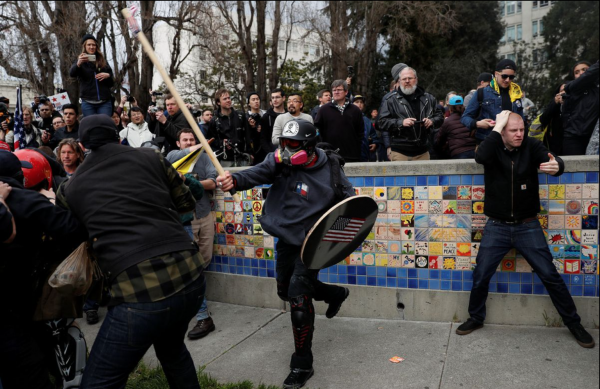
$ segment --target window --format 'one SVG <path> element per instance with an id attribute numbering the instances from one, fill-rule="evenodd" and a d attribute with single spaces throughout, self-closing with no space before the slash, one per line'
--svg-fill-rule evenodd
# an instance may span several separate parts
<path id="1" fill-rule="evenodd" d="M 516 26 L 516 40 L 518 41 L 522 40 L 522 24 L 521 26 L 520 24 Z"/>
<path id="2" fill-rule="evenodd" d="M 549 5 L 549 1 L 539 1 L 539 6 L 541 7 L 545 7 Z"/>
<path id="3" fill-rule="evenodd" d="M 199 80 L 206 80 L 207 78 L 207 74 L 206 70 L 200 70 L 199 73 Z"/>
<path id="4" fill-rule="evenodd" d="M 537 37 L 539 33 L 538 26 L 538 22 L 537 20 L 532 22 L 532 33 L 533 37 Z"/>
<path id="5" fill-rule="evenodd" d="M 546 62 L 547 60 L 547 53 L 545 50 L 541 49 L 534 49 L 532 54 L 533 58 L 533 64 L 537 66 L 542 64 Z"/>
<path id="6" fill-rule="evenodd" d="M 516 62 L 516 55 L 513 53 L 509 54 L 508 55 L 507 53 L 506 58 Z"/>
<path id="7" fill-rule="evenodd" d="M 533 1 L 532 8 L 534 9 L 538 8 L 538 1 Z"/>
<path id="8" fill-rule="evenodd" d="M 278 50 L 280 51 L 284 51 L 285 49 L 285 41 L 283 40 L 278 40 Z"/>
<path id="9" fill-rule="evenodd" d="M 521 13 L 522 11 L 522 3 L 521 1 L 517 1 L 517 13 Z"/>
<path id="10" fill-rule="evenodd" d="M 522 2 L 520 1 L 506 1 L 505 4 L 506 11 L 505 13 L 508 15 L 517 13 L 521 13 L 522 9 Z M 504 12 L 501 14 L 504 15 Z"/>
<path id="11" fill-rule="evenodd" d="M 204 104 L 207 104 L 209 101 L 208 97 L 204 96 L 201 98 L 201 102 Z"/>
<path id="12" fill-rule="evenodd" d="M 291 51 L 294 52 L 298 52 L 299 50 L 299 46 L 297 42 L 292 42 L 290 46 L 291 46 Z"/>
<path id="13" fill-rule="evenodd" d="M 509 26 L 511 27 L 507 27 L 506 31 L 507 41 L 510 42 L 514 41 L 515 39 L 515 26 Z"/>
<path id="14" fill-rule="evenodd" d="M 542 35 L 544 31 L 544 29 L 543 20 L 539 20 L 539 34 Z"/>

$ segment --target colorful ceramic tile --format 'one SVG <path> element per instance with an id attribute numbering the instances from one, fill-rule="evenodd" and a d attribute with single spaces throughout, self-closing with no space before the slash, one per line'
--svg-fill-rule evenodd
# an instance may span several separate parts
<path id="1" fill-rule="evenodd" d="M 551 229 L 561 229 L 565 228 L 565 216 L 563 215 L 549 215 L 548 220 L 548 228 Z"/>
<path id="2" fill-rule="evenodd" d="M 415 241 L 429 242 L 430 238 L 430 234 L 431 232 L 429 228 L 415 228 Z"/>
<path id="3" fill-rule="evenodd" d="M 216 223 L 216 233 L 225 234 L 226 232 L 225 224 L 223 223 Z"/>
<path id="4" fill-rule="evenodd" d="M 544 231 L 545 235 L 547 234 L 547 238 L 548 244 L 564 244 L 566 243 L 565 232 L 564 230 L 546 230 L 548 231 Z"/>
<path id="5" fill-rule="evenodd" d="M 244 247 L 244 256 L 247 258 L 254 258 L 255 251 L 254 247 Z"/>
<path id="6" fill-rule="evenodd" d="M 504 258 L 515 258 L 517 254 L 517 253 L 515 248 L 511 248 L 505 255 Z"/>
<path id="7" fill-rule="evenodd" d="M 592 260 L 582 260 L 581 263 L 581 272 L 587 274 L 597 274 L 598 265 L 598 261 Z"/>
<path id="8" fill-rule="evenodd" d="M 225 204 L 225 211 L 229 212 L 233 212 L 234 208 L 234 204 L 233 201 L 225 201 L 224 206 Z"/>
<path id="9" fill-rule="evenodd" d="M 375 243 L 375 251 L 379 253 L 386 253 L 388 249 L 388 241 L 386 240 L 376 240 Z"/>
<path id="10" fill-rule="evenodd" d="M 443 206 L 444 214 L 456 214 L 457 212 L 457 201 L 455 200 L 443 200 Z"/>
<path id="11" fill-rule="evenodd" d="M 598 215 L 599 213 L 599 205 L 597 200 L 583 200 L 583 205 L 582 210 L 584 214 L 594 215 Z"/>
<path id="12" fill-rule="evenodd" d="M 592 244 L 598 244 L 598 230 L 582 230 L 581 235 L 581 244 L 589 245 Z"/>
<path id="13" fill-rule="evenodd" d="M 411 240 L 415 240 L 415 233 L 414 228 L 401 228 L 401 239 L 402 241 Z"/>
<path id="14" fill-rule="evenodd" d="M 455 269 L 456 260 L 455 257 L 443 257 L 443 269 L 451 270 Z"/>
<path id="15" fill-rule="evenodd" d="M 458 270 L 467 270 L 471 269 L 472 265 L 471 264 L 471 258 L 469 257 L 455 257 L 455 269 Z"/>
<path id="16" fill-rule="evenodd" d="M 572 215 L 576 215 L 581 213 L 581 202 L 578 200 L 567 200 L 565 208 L 567 213 Z"/>
<path id="17" fill-rule="evenodd" d="M 566 243 L 569 244 L 580 244 L 581 242 L 581 230 L 567 230 L 565 233 L 566 239 Z"/>
<path id="18" fill-rule="evenodd" d="M 402 200 L 401 203 L 401 208 L 402 214 L 414 214 L 414 200 Z"/>
<path id="19" fill-rule="evenodd" d="M 362 251 L 365 252 L 374 252 L 376 251 L 375 246 L 375 242 L 371 240 L 364 240 L 362 244 Z"/>
<path id="20" fill-rule="evenodd" d="M 415 221 L 414 226 L 417 228 L 428 228 L 429 226 L 429 215 L 424 215 L 420 214 L 422 215 L 415 215 Z"/>
<path id="21" fill-rule="evenodd" d="M 378 239 L 388 239 L 388 227 L 386 226 L 375 226 L 373 229 L 375 238 Z"/>
<path id="22" fill-rule="evenodd" d="M 355 253 L 357 252 L 350 254 L 350 260 L 349 264 L 354 265 L 362 265 L 362 253 Z"/>
<path id="23" fill-rule="evenodd" d="M 356 196 L 361 195 L 361 189 L 360 187 L 356 187 L 354 188 L 355 194 Z"/>
<path id="24" fill-rule="evenodd" d="M 445 200 L 456 200 L 457 198 L 457 187 L 455 186 L 443 186 L 442 189 L 442 198 Z"/>
<path id="25" fill-rule="evenodd" d="M 377 200 L 387 200 L 387 188 L 385 187 L 375 187 L 374 190 L 374 199 Z"/>
<path id="26" fill-rule="evenodd" d="M 415 267 L 418 268 L 428 268 L 429 261 L 427 256 L 416 256 L 415 259 Z"/>
<path id="27" fill-rule="evenodd" d="M 441 242 L 429 242 L 429 255 L 439 256 L 443 255 L 443 243 Z"/>
<path id="28" fill-rule="evenodd" d="M 427 242 L 415 242 L 415 254 L 418 255 L 428 255 L 429 253 L 429 243 Z"/>
<path id="29" fill-rule="evenodd" d="M 402 187 L 401 190 L 401 199 L 404 200 L 414 200 L 414 188 L 412 187 Z"/>
<path id="30" fill-rule="evenodd" d="M 427 186 L 419 186 L 415 187 L 414 199 L 417 200 L 427 200 L 429 197 L 429 190 Z"/>
<path id="31" fill-rule="evenodd" d="M 401 213 L 401 202 L 398 200 L 387 200 L 387 207 L 388 213 L 392 213 L 397 214 Z"/>
<path id="32" fill-rule="evenodd" d="M 426 200 L 415 200 L 415 214 L 427 214 L 429 211 L 429 202 Z"/>
<path id="33" fill-rule="evenodd" d="M 524 273 L 531 273 L 532 269 L 528 262 L 523 258 L 516 258 L 516 267 L 515 271 L 517 272 Z"/>
<path id="34" fill-rule="evenodd" d="M 235 217 L 233 212 L 232 211 L 228 211 L 224 213 L 224 222 L 227 223 L 234 223 L 234 221 Z"/>
<path id="35" fill-rule="evenodd" d="M 411 214 L 409 215 L 402 215 L 401 218 L 401 227 L 415 227 L 415 216 Z"/>
<path id="36" fill-rule="evenodd" d="M 485 187 L 483 186 L 473 186 L 472 188 L 472 192 L 471 197 L 472 195 L 472 200 L 480 200 L 478 201 L 484 200 L 485 196 Z"/>
<path id="37" fill-rule="evenodd" d="M 244 234 L 249 236 L 253 235 L 254 230 L 253 228 L 253 224 L 244 224 Z"/>
<path id="38" fill-rule="evenodd" d="M 582 243 L 581 248 L 581 259 L 596 260 L 598 260 L 598 245 L 583 245 Z"/>
<path id="39" fill-rule="evenodd" d="M 429 215 L 429 227 L 432 228 L 440 228 L 444 227 L 443 220 L 444 222 L 444 215 L 440 215 Z"/>
<path id="40" fill-rule="evenodd" d="M 414 242 L 408 241 L 404 241 L 403 240 L 402 245 L 401 253 L 404 254 L 414 255 L 415 253 Z"/>
<path id="41" fill-rule="evenodd" d="M 243 210 L 241 204 L 242 203 L 236 202 L 234 204 L 233 211 L 236 212 L 243 212 Z"/>
<path id="42" fill-rule="evenodd" d="M 401 198 L 401 187 L 397 187 L 395 186 L 393 187 L 388 187 L 387 190 L 387 199 L 390 200 L 400 200 Z"/>
<path id="43" fill-rule="evenodd" d="M 392 226 L 388 227 L 388 239 L 392 239 L 397 240 L 401 239 L 400 227 L 399 225 L 397 226 Z"/>
<path id="44" fill-rule="evenodd" d="M 374 253 L 363 253 L 363 257 L 362 259 L 363 265 L 368 266 L 375 266 L 376 262 L 376 257 Z"/>
<path id="45" fill-rule="evenodd" d="M 541 227 L 544 229 L 547 229 L 548 227 L 548 215 L 538 215 L 537 217 Z"/>
<path id="46" fill-rule="evenodd" d="M 471 214 L 472 212 L 472 207 L 471 209 L 472 204 L 471 201 L 458 200 L 457 203 L 457 213 L 460 214 Z"/>
<path id="47" fill-rule="evenodd" d="M 581 198 L 582 190 L 582 184 L 567 184 L 566 187 L 565 195 L 566 199 L 579 199 Z"/>
<path id="48" fill-rule="evenodd" d="M 564 261 L 564 273 L 567 274 L 579 274 L 581 269 L 581 265 L 580 260 L 566 259 Z"/>
<path id="49" fill-rule="evenodd" d="M 564 273 L 564 259 L 555 259 L 554 258 L 553 263 L 556 268 L 558 273 Z"/>
<path id="50" fill-rule="evenodd" d="M 244 214 L 239 212 L 234 214 L 234 222 L 237 223 L 244 223 L 244 219 L 243 218 Z"/>
<path id="51" fill-rule="evenodd" d="M 371 197 L 371 198 L 375 199 L 374 194 L 374 188 L 370 187 L 362 187 L 361 190 L 361 195 L 365 195 Z"/>
<path id="52" fill-rule="evenodd" d="M 456 247 L 456 243 L 450 242 L 443 242 L 443 255 L 446 256 L 454 256 L 458 255 L 456 253 L 457 248 Z"/>
<path id="53" fill-rule="evenodd" d="M 387 210 L 387 201 L 376 201 L 377 209 L 378 207 L 378 212 L 383 213 L 385 213 Z"/>
<path id="54" fill-rule="evenodd" d="M 414 268 L 415 266 L 415 259 L 414 255 L 401 255 L 401 257 L 402 267 L 409 268 Z"/>
<path id="55" fill-rule="evenodd" d="M 468 215 L 456 215 L 456 227 L 461 228 L 471 228 L 471 217 Z"/>
<path id="56" fill-rule="evenodd" d="M 553 258 L 564 258 L 564 246 L 562 245 L 550 245 L 549 248 Z"/>
<path id="57" fill-rule="evenodd" d="M 563 200 L 550 200 L 549 203 L 549 214 L 552 215 L 561 215 L 565 213 L 565 201 Z"/>
<path id="58" fill-rule="evenodd" d="M 429 214 L 442 214 L 443 212 L 443 206 L 442 200 L 429 200 Z"/>
<path id="59" fill-rule="evenodd" d="M 484 228 L 487 222 L 487 217 L 484 215 L 472 215 L 471 217 L 472 223 L 472 227 L 477 228 Z"/>
<path id="60" fill-rule="evenodd" d="M 514 259 L 503 259 L 501 262 L 501 267 L 502 271 L 509 272 L 514 272 L 516 267 L 516 260 Z"/>
<path id="61" fill-rule="evenodd" d="M 557 200 L 564 199 L 565 197 L 565 185 L 561 184 L 557 184 L 555 185 L 549 185 L 549 199 L 552 200 Z"/>
<path id="62" fill-rule="evenodd" d="M 549 200 L 540 200 L 540 209 L 538 213 L 539 214 L 544 215 L 548 214 L 549 210 Z"/>
<path id="63" fill-rule="evenodd" d="M 539 195 L 540 199 L 548 199 L 549 194 L 548 185 L 539 185 Z"/>
<path id="64" fill-rule="evenodd" d="M 431 256 L 431 255 L 428 257 L 429 261 L 429 268 L 432 269 L 440 269 L 443 264 L 443 257 L 437 256 Z"/>
<path id="65" fill-rule="evenodd" d="M 236 223 L 235 226 L 235 234 L 244 234 L 244 225 L 239 223 Z"/>
<path id="66" fill-rule="evenodd" d="M 442 198 L 442 187 L 440 186 L 430 186 L 429 189 L 429 199 L 432 200 L 441 200 Z"/>
<path id="67" fill-rule="evenodd" d="M 473 201 L 472 210 L 474 215 L 475 214 L 483 214 L 484 212 L 484 202 L 482 201 Z"/>
<path id="68" fill-rule="evenodd" d="M 580 245 L 565 245 L 564 248 L 564 258 L 567 259 L 579 259 L 581 254 L 581 249 Z"/>
<path id="69" fill-rule="evenodd" d="M 457 238 L 457 229 L 455 228 L 444 228 L 443 237 L 443 241 L 450 242 L 456 242 Z"/>
<path id="70" fill-rule="evenodd" d="M 264 230 L 263 230 L 261 225 L 259 224 L 253 224 L 254 234 L 256 235 L 260 235 L 264 233 Z"/>
<path id="71" fill-rule="evenodd" d="M 235 236 L 233 235 L 226 235 L 226 244 L 232 246 L 230 245 L 235 245 Z"/>
<path id="72" fill-rule="evenodd" d="M 429 228 L 430 234 L 429 242 L 443 242 L 444 240 L 444 229 L 442 228 L 431 228 L 430 230 Z"/>
<path id="73" fill-rule="evenodd" d="M 457 226 L 457 222 L 456 215 L 452 214 L 446 214 L 448 215 L 443 215 L 443 227 L 450 228 L 456 228 Z"/>
<path id="74" fill-rule="evenodd" d="M 565 228 L 570 229 L 580 229 L 582 228 L 581 217 L 580 215 L 569 215 L 565 216 Z"/>
<path id="75" fill-rule="evenodd" d="M 376 254 L 376 266 L 379 266 L 384 267 L 388 266 L 388 255 L 386 254 L 378 254 L 380 253 Z"/>
<path id="76" fill-rule="evenodd" d="M 599 196 L 599 184 L 583 184 L 582 187 L 582 198 L 585 199 L 592 199 L 597 201 L 597 200 Z"/>
<path id="77" fill-rule="evenodd" d="M 590 229 L 598 229 L 598 215 L 583 215 L 582 218 L 582 228 L 583 230 Z"/>
<path id="78" fill-rule="evenodd" d="M 389 241 L 388 244 L 388 252 L 391 253 L 400 253 L 401 251 L 401 242 L 399 241 Z"/>
<path id="79" fill-rule="evenodd" d="M 457 199 L 460 200 L 471 200 L 471 186 L 458 186 L 457 189 Z"/>
<path id="80" fill-rule="evenodd" d="M 465 242 L 458 242 L 460 243 L 456 243 L 456 252 L 458 256 L 466 256 L 470 257 L 471 255 L 471 243 Z"/>
<path id="81" fill-rule="evenodd" d="M 400 255 L 393 254 L 395 255 L 388 255 L 388 267 L 400 267 L 402 266 L 402 262 L 401 257 Z"/>
<path id="82" fill-rule="evenodd" d="M 471 230 L 471 240 L 474 242 L 481 242 L 483 235 L 483 233 L 484 229 L 475 228 Z"/>

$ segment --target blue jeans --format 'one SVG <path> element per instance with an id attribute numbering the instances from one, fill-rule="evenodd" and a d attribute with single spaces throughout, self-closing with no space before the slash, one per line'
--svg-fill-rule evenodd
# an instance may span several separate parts
<path id="1" fill-rule="evenodd" d="M 475 157 L 475 150 L 470 150 L 462 153 L 457 154 L 451 157 L 451 159 L 474 159 Z"/>
<path id="2" fill-rule="evenodd" d="M 170 297 L 160 301 L 151 303 L 123 303 L 110 308 L 95 341 L 83 376 L 82 389 L 95 388 L 124 388 L 130 374 L 152 344 L 168 381 L 170 388 L 200 388 L 194 363 L 184 343 L 184 338 L 190 320 L 198 310 L 205 294 L 205 280 L 202 274 L 198 279 L 183 290 Z"/>
<path id="3" fill-rule="evenodd" d="M 95 114 L 105 114 L 111 117 L 113 109 L 112 101 L 107 101 L 101 104 L 91 104 L 83 100 L 81 101 L 82 113 L 84 117 Z"/>
<path id="4" fill-rule="evenodd" d="M 474 321 L 483 323 L 486 316 L 486 309 L 485 304 L 488 294 L 490 280 L 495 273 L 498 266 L 503 258 L 512 247 L 516 248 L 524 257 L 536 273 L 548 291 L 551 299 L 566 326 L 580 323 L 581 319 L 577 313 L 575 304 L 562 278 L 558 273 L 552 261 L 552 256 L 541 227 L 537 220 L 515 225 L 508 225 L 496 220 L 489 219 L 485 228 L 476 261 L 477 265 L 473 274 L 473 285 L 470 296 L 469 307 L 469 314 Z"/>
<path id="5" fill-rule="evenodd" d="M 196 317 L 197 321 L 208 319 L 210 316 L 207 305 L 206 297 L 204 296 L 202 303 L 198 312 L 197 313 Z M 183 226 L 185 230 L 194 241 L 195 239 L 192 225 L 185 225 Z"/>

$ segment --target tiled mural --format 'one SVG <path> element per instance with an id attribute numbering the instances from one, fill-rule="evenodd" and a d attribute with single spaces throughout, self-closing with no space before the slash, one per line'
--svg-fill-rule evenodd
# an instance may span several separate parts
<path id="1" fill-rule="evenodd" d="M 379 215 L 371 233 L 361 246 L 342 263 L 321 271 L 319 278 L 325 282 L 358 285 L 436 290 L 469 291 L 472 285 L 472 273 L 486 219 L 484 208 L 485 189 L 482 175 L 441 175 L 437 176 L 349 177 L 358 194 L 372 196 L 378 204 Z M 599 296 L 598 265 L 598 216 L 599 178 L 597 172 L 577 172 L 555 177 L 539 174 L 541 206 L 538 219 L 544 229 L 555 264 L 574 296 Z M 216 230 L 213 260 L 208 271 L 262 277 L 275 277 L 275 238 L 263 232 L 258 220 L 269 189 L 263 186 L 241 193 L 242 204 L 235 204 L 230 196 L 218 191 L 213 201 L 216 219 Z M 490 285 L 490 292 L 532 294 L 546 294 L 545 288 L 522 256 L 513 250 L 504 257 Z"/>

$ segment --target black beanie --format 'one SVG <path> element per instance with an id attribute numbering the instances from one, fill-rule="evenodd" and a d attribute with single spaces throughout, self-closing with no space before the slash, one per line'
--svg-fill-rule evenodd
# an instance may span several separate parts
<path id="1" fill-rule="evenodd" d="M 250 97 L 254 95 L 255 95 L 259 96 L 259 100 L 260 98 L 259 94 L 258 93 L 253 91 L 254 92 L 249 92 L 247 95 L 247 103 L 249 104 Z"/>
<path id="2" fill-rule="evenodd" d="M 84 35 L 82 39 L 82 44 L 84 44 L 87 40 L 91 39 L 97 42 L 97 41 L 94 35 L 88 33 Z"/>
<path id="3" fill-rule="evenodd" d="M 86 149 L 94 150 L 108 143 L 119 143 L 119 137 L 116 126 L 111 117 L 105 114 L 96 114 L 94 115 L 86 116 L 81 121 L 79 127 L 79 140 Z"/>
<path id="4" fill-rule="evenodd" d="M 497 63 L 495 71 L 500 71 L 504 69 L 510 69 L 514 71 L 518 70 L 514 61 L 509 59 L 504 59 Z"/>

